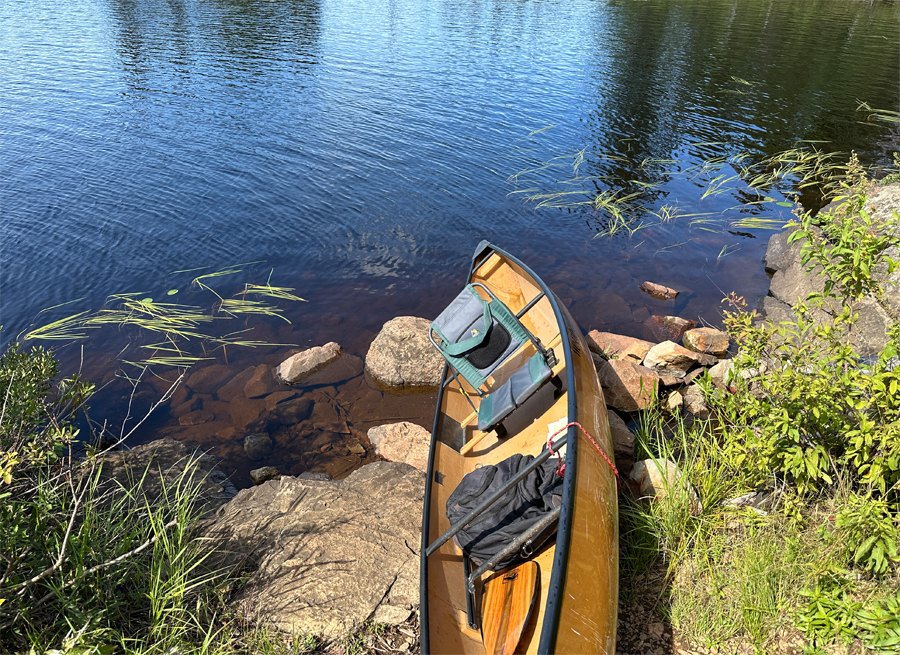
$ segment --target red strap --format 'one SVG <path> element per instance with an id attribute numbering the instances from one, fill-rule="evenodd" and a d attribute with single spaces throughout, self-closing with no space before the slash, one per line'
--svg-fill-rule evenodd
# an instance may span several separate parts
<path id="1" fill-rule="evenodd" d="M 548 448 L 552 456 L 557 454 L 553 449 L 553 439 L 573 425 L 578 427 L 582 432 L 592 443 L 613 471 L 615 475 L 618 488 L 620 485 L 620 480 L 618 470 L 600 446 L 579 422 L 570 422 L 564 426 L 548 438 Z M 564 475 L 565 465 L 561 457 L 559 459 L 560 465 L 556 472 L 560 476 Z"/>

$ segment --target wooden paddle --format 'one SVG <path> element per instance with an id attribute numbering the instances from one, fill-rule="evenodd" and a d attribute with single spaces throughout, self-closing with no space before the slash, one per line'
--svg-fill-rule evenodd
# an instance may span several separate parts
<path id="1" fill-rule="evenodd" d="M 486 655 L 512 655 L 520 639 L 530 616 L 537 594 L 539 578 L 539 567 L 535 561 L 527 561 L 517 565 L 501 570 L 486 580 L 483 587 L 481 628 Z"/>

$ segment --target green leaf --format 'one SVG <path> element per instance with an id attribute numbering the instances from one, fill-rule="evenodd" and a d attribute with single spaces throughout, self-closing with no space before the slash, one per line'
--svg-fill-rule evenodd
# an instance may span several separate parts
<path id="1" fill-rule="evenodd" d="M 775 203 L 775 204 L 779 206 L 786 207 L 793 207 L 794 203 L 783 201 L 779 201 Z"/>
<path id="2" fill-rule="evenodd" d="M 176 294 L 180 291 L 177 288 L 175 289 L 170 289 L 167 293 L 167 295 L 171 296 Z"/>

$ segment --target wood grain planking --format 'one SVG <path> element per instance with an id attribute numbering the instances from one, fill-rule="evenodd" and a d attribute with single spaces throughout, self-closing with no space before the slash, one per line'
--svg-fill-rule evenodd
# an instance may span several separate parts
<path id="1" fill-rule="evenodd" d="M 535 561 L 527 561 L 499 571 L 485 581 L 482 599 L 482 633 L 486 655 L 513 655 L 530 616 L 538 590 L 539 568 Z"/>

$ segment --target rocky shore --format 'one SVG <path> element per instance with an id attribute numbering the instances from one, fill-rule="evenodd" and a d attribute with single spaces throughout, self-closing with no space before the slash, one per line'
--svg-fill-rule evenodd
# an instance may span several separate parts
<path id="1" fill-rule="evenodd" d="M 443 362 L 427 339 L 428 319 L 404 316 L 389 321 L 373 340 L 365 359 L 348 354 L 335 342 L 292 353 L 278 363 L 257 365 L 237 374 L 216 364 L 192 371 L 171 397 L 171 412 L 181 426 L 193 426 L 240 447 L 253 468 L 250 475 L 256 486 L 237 491 L 206 457 L 209 511 L 203 528 L 220 566 L 250 575 L 231 601 L 250 619 L 269 623 L 288 633 L 316 635 L 335 648 L 347 634 L 363 634 L 374 652 L 417 652 L 418 571 L 422 499 L 430 433 L 424 426 L 404 419 L 367 425 L 365 431 L 327 390 L 340 383 L 357 383 L 373 408 L 390 397 L 420 395 L 431 409 Z M 685 317 L 660 314 L 646 316 L 640 337 L 593 330 L 586 335 L 608 408 L 617 465 L 635 497 L 650 497 L 683 481 L 673 462 L 634 462 L 634 427 L 640 412 L 655 404 L 690 421 L 710 415 L 696 380 L 707 375 L 712 384 L 727 390 L 735 374 L 729 354 L 736 348 L 725 333 Z M 648 573 L 642 589 L 634 589 L 620 609 L 619 653 L 708 653 L 683 643 L 662 617 L 657 603 L 662 576 Z M 770 294 L 760 300 L 759 310 L 776 320 L 791 320 L 797 302 L 822 287 L 821 271 L 806 272 L 800 262 L 800 244 L 788 244 L 786 231 L 771 237 L 764 261 L 772 277 Z M 886 328 L 900 312 L 900 294 L 897 286 L 889 297 L 858 302 L 859 321 L 849 335 L 865 352 L 876 353 L 884 344 Z M 156 460 L 163 475 L 174 475 L 188 448 L 171 438 L 111 456 L 113 476 Z M 876 189 L 869 204 L 873 215 L 900 207 L 900 183 Z M 679 291 L 649 279 L 640 288 L 662 302 L 675 298 Z M 303 448 L 292 467 L 271 464 L 273 451 Z M 394 627 L 378 634 L 364 632 L 373 623 Z M 338 468 L 326 469 L 336 452 L 346 457 Z M 692 491 L 696 511 L 703 500 Z M 888 278 L 900 284 L 900 271 Z"/>

